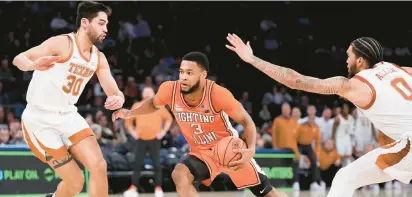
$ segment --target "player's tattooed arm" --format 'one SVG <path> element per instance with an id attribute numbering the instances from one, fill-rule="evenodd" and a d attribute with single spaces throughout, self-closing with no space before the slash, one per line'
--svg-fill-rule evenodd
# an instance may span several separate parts
<path id="1" fill-rule="evenodd" d="M 329 95 L 332 94 L 339 94 L 349 86 L 349 78 L 339 76 L 325 79 L 321 79 L 303 75 L 299 73 L 292 69 L 276 65 L 263 60 L 253 55 L 253 59 L 250 63 L 255 67 L 260 70 L 267 75 L 277 81 L 293 89 L 297 89 L 310 92 Z"/>

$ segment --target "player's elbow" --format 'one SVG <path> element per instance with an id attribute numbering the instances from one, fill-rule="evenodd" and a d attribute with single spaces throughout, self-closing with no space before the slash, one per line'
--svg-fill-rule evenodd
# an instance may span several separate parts
<path id="1" fill-rule="evenodd" d="M 23 71 L 27 71 L 28 70 L 24 64 L 23 61 L 24 55 L 25 54 L 21 53 L 16 56 L 14 58 L 12 62 L 12 64 L 19 68 L 19 69 Z"/>

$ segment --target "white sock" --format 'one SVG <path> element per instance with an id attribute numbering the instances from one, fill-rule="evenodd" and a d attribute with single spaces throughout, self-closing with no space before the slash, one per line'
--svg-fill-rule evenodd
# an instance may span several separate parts
<path id="1" fill-rule="evenodd" d="M 54 192 L 52 196 L 52 197 L 56 197 Z"/>

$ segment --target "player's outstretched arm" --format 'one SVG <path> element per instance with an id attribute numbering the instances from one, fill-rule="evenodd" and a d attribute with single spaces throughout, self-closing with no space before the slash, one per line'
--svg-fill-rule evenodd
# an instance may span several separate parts
<path id="1" fill-rule="evenodd" d="M 272 64 L 257 57 L 253 55 L 252 49 L 248 41 L 246 45 L 236 34 L 228 34 L 227 39 L 231 44 L 233 46 L 226 45 L 227 48 L 237 53 L 241 59 L 246 62 L 251 64 L 258 69 L 275 80 L 293 89 L 297 89 L 309 92 L 317 93 L 322 94 L 337 94 L 341 95 L 346 87 L 349 87 L 349 79 L 344 77 L 335 77 L 324 79 L 320 79 L 303 75 L 299 73 L 292 69 Z"/>
<path id="2" fill-rule="evenodd" d="M 105 104 L 105 108 L 110 110 L 114 110 L 118 109 L 122 107 L 125 101 L 124 95 L 123 94 L 118 87 L 117 84 L 110 71 L 110 68 L 107 60 L 104 54 L 100 52 L 99 53 L 99 64 L 96 72 L 99 82 L 108 98 L 106 100 Z"/>
<path id="3" fill-rule="evenodd" d="M 112 114 L 112 121 L 114 121 L 119 118 L 127 119 L 141 115 L 152 113 L 165 106 L 166 105 L 171 105 L 172 93 L 174 82 L 170 81 L 161 84 L 156 95 L 153 97 L 147 100 L 137 107 L 130 110 L 124 109 L 120 109 L 116 111 Z"/>
<path id="4" fill-rule="evenodd" d="M 13 64 L 23 71 L 42 70 L 47 70 L 54 66 L 53 63 L 60 60 L 60 57 L 64 57 L 68 56 L 69 52 L 70 41 L 67 36 L 56 36 L 48 39 L 39 45 L 17 55 L 13 60 Z"/>

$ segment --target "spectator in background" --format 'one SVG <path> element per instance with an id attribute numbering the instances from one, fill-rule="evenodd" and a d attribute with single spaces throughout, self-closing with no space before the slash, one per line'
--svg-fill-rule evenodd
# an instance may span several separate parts
<path id="1" fill-rule="evenodd" d="M 354 138 L 355 154 L 356 158 L 358 158 L 362 155 L 366 153 L 366 152 L 365 148 L 370 145 L 374 146 L 378 139 L 377 138 L 374 126 L 373 125 L 369 119 L 361 112 L 356 108 L 355 107 L 352 111 L 352 116 L 354 119 Z"/>
<path id="2" fill-rule="evenodd" d="M 319 160 L 320 148 L 321 140 L 319 127 L 315 124 L 316 114 L 316 109 L 314 105 L 309 105 L 307 109 L 308 118 L 306 122 L 304 122 L 298 127 L 297 132 L 297 142 L 300 154 L 303 154 L 309 157 L 310 163 L 312 182 L 310 186 L 310 190 L 317 191 L 315 190 L 326 189 L 326 185 L 321 180 L 318 166 L 319 164 Z M 294 182 L 293 187 L 294 191 L 300 191 L 299 176 L 299 171 L 300 171 L 298 166 L 299 160 L 296 160 L 297 162 L 294 169 L 295 170 L 294 175 Z M 315 144 L 315 148 L 313 150 L 312 146 L 313 142 Z"/>
<path id="3" fill-rule="evenodd" d="M 316 123 L 320 129 L 322 140 L 322 142 L 326 142 L 328 140 L 332 139 L 332 130 L 334 121 L 331 116 L 332 116 L 332 110 L 330 109 L 331 108 L 325 107 L 322 113 L 322 115 L 321 117 L 316 119 Z"/>
<path id="4" fill-rule="evenodd" d="M 11 70 L 9 67 L 9 62 L 7 56 L 5 56 L 1 62 L 0 73 L 0 80 L 4 81 L 11 82 L 15 81 L 15 79 Z"/>
<path id="5" fill-rule="evenodd" d="M 246 90 L 244 93 L 243 91 L 242 97 L 239 101 L 242 105 L 249 114 L 250 115 L 252 116 L 253 111 L 252 108 L 252 102 L 249 101 L 249 94 Z"/>
<path id="6" fill-rule="evenodd" d="M 330 187 L 332 183 L 333 178 L 339 169 L 341 164 L 341 158 L 339 155 L 335 146 L 334 140 L 330 139 L 329 139 L 324 142 L 324 146 L 322 148 L 320 152 L 320 156 L 319 160 L 321 173 L 322 180 L 324 180 L 326 184 L 327 187 Z"/>
<path id="7" fill-rule="evenodd" d="M 3 88 L 3 84 L 0 80 L 0 105 L 6 105 L 10 104 L 9 96 L 7 92 L 5 92 Z M 1 116 L 0 118 L 0 124 L 1 122 Z"/>
<path id="8" fill-rule="evenodd" d="M 1 104 L 0 106 L 0 126 L 2 124 L 6 124 L 7 122 L 5 114 L 4 108 Z"/>
<path id="9" fill-rule="evenodd" d="M 346 104 L 343 104 L 342 114 L 336 116 L 335 119 L 333 126 L 333 134 L 332 139 L 334 139 L 336 143 L 336 147 L 338 151 L 339 155 L 343 156 L 342 157 L 342 165 L 345 166 L 352 162 L 353 158 L 352 156 L 353 150 L 352 142 L 353 128 L 354 121 L 353 117 L 349 114 L 349 105 L 345 103 Z"/>
<path id="10" fill-rule="evenodd" d="M 149 25 L 147 21 L 145 20 L 143 20 L 141 13 L 138 13 L 136 17 L 137 22 L 134 26 L 134 33 L 136 36 L 136 38 L 143 37 L 150 37 L 151 35 L 151 30 Z"/>
<path id="11" fill-rule="evenodd" d="M 132 184 L 126 192 L 124 192 L 124 197 L 130 197 L 137 196 L 137 189 L 139 186 L 140 173 L 147 150 L 150 154 L 155 172 L 155 197 L 163 197 L 162 184 L 162 172 L 160 164 L 160 156 L 161 140 L 170 128 L 173 118 L 167 109 L 163 107 L 162 109 L 150 114 L 137 116 L 138 117 L 127 119 L 125 121 L 126 127 L 129 133 L 137 142 L 135 152 L 135 163 Z M 152 87 L 145 87 L 142 92 L 142 101 L 136 103 L 132 106 L 132 110 L 137 107 L 147 100 L 153 97 L 155 93 Z M 136 126 L 132 126 L 134 122 Z"/>
<path id="12" fill-rule="evenodd" d="M 268 122 L 270 121 L 272 117 L 267 105 L 263 105 L 261 111 L 259 113 L 259 117 L 263 124 L 264 123 Z"/>
<path id="13" fill-rule="evenodd" d="M 57 12 L 57 15 L 51 20 L 50 24 L 50 28 L 54 31 L 61 30 L 59 29 L 64 29 L 68 24 L 65 19 L 64 20 L 61 16 L 61 12 Z"/>
<path id="14" fill-rule="evenodd" d="M 272 129 L 272 147 L 275 148 L 282 148 L 290 149 L 294 152 L 296 156 L 296 160 L 300 160 L 300 154 L 297 147 L 296 136 L 296 132 L 298 125 L 297 120 L 291 117 L 291 109 L 289 104 L 288 103 L 284 103 L 281 107 L 281 115 L 280 115 L 274 119 Z"/>
<path id="15" fill-rule="evenodd" d="M 23 136 L 23 132 L 21 128 L 20 128 L 14 132 L 13 133 L 12 137 L 11 135 L 11 139 L 9 143 L 9 144 L 20 145 L 26 145 L 26 141 L 25 141 Z"/>
<path id="16" fill-rule="evenodd" d="M 10 136 L 9 129 L 8 131 L 8 126 L 6 125 L 0 125 L 0 145 L 5 145 L 9 144 Z"/>

